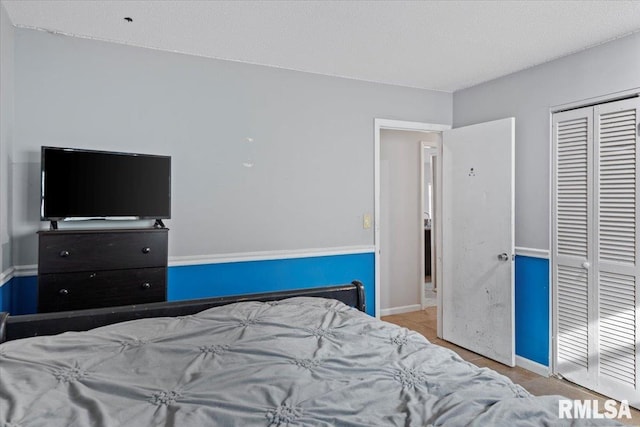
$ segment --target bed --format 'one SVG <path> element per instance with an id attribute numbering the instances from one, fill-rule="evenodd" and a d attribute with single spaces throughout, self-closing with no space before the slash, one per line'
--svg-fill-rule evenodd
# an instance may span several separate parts
<path id="1" fill-rule="evenodd" d="M 425 426 L 540 426 L 573 425 L 574 420 L 558 420 L 558 396 L 535 397 L 497 372 L 467 363 L 450 350 L 432 344 L 419 334 L 365 315 L 362 283 L 355 283 L 309 290 L 93 310 L 12 317 L 3 314 L 0 325 L 0 389 L 0 425 L 13 427 L 40 426 L 370 426 L 382 425 Z M 619 425 L 609 420 L 599 420 L 601 425 Z"/>

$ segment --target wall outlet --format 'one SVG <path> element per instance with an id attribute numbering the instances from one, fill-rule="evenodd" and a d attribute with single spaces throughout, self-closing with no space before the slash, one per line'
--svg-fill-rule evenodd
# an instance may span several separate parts
<path id="1" fill-rule="evenodd" d="M 363 229 L 370 229 L 372 226 L 372 221 L 371 214 L 364 214 L 363 217 Z"/>

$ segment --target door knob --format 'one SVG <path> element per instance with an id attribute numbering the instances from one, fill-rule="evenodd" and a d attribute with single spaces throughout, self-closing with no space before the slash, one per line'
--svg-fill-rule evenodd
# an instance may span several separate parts
<path id="1" fill-rule="evenodd" d="M 502 253 L 498 255 L 498 259 L 501 261 L 508 261 L 509 259 L 509 257 L 507 253 Z"/>
<path id="2" fill-rule="evenodd" d="M 590 267 L 590 263 L 587 261 L 586 261 L 582 263 L 582 267 L 585 269 L 589 269 Z"/>

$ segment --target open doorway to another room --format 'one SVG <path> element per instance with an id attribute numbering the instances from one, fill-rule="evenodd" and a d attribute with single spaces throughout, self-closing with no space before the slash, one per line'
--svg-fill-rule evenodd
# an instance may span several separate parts
<path id="1" fill-rule="evenodd" d="M 438 173 L 437 161 L 441 152 L 442 131 L 415 131 L 391 129 L 381 129 L 380 134 L 380 211 L 379 219 L 380 229 L 380 312 L 383 316 L 410 312 L 437 306 L 437 296 L 433 288 L 436 283 L 434 266 L 437 252 L 431 249 L 435 246 L 437 192 L 433 175 Z M 428 284 L 429 294 L 425 291 L 425 277 L 429 277 Z M 431 196 L 425 197 L 425 180 L 427 191 L 431 188 Z M 429 164 L 425 172 L 425 161 Z"/>
<path id="2" fill-rule="evenodd" d="M 397 314 L 421 310 L 422 299 L 422 285 L 424 278 L 422 262 L 423 256 L 421 249 L 422 238 L 417 229 L 418 224 L 422 223 L 421 186 L 419 181 L 421 174 L 421 142 L 427 134 L 419 131 L 408 131 L 383 129 L 381 133 L 380 156 L 380 198 L 381 204 L 380 223 L 381 292 L 380 297 L 381 315 Z"/>
<path id="3" fill-rule="evenodd" d="M 424 233 L 422 241 L 424 266 L 424 283 L 421 302 L 422 308 L 433 307 L 437 306 L 437 290 L 436 269 L 435 256 L 436 258 L 435 233 L 437 228 L 434 221 L 436 214 L 436 185 L 439 150 L 436 142 L 442 137 L 438 134 L 431 134 L 428 139 L 432 140 L 432 142 L 422 141 L 422 158 L 421 189 L 423 217 L 422 225 Z"/>

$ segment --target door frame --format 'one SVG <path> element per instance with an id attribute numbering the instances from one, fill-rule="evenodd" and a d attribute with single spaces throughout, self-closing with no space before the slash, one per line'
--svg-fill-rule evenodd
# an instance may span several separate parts
<path id="1" fill-rule="evenodd" d="M 379 222 L 381 208 L 380 203 L 380 154 L 381 130 L 417 131 L 432 132 L 441 132 L 451 129 L 451 125 L 435 124 L 419 122 L 375 118 L 374 121 L 374 249 L 374 258 L 375 304 L 375 317 L 380 319 L 380 220 Z M 441 320 L 441 310 L 438 310 L 438 328 L 440 331 Z M 438 250 L 438 246 L 441 242 L 436 241 L 436 250 Z"/>
<path id="2" fill-rule="evenodd" d="M 426 244 L 424 234 L 423 212 L 425 200 L 425 195 L 426 189 L 424 185 L 425 179 L 425 171 L 424 167 L 427 157 L 426 151 L 430 151 L 430 155 L 434 160 L 431 164 L 431 183 L 432 187 L 431 202 L 431 220 L 432 224 L 430 244 L 432 251 L 431 261 L 432 281 L 435 290 L 435 285 L 440 283 L 438 272 L 442 270 L 438 264 L 438 259 L 434 260 L 433 254 L 439 254 L 439 252 L 433 250 L 436 245 L 436 241 L 441 242 L 441 221 L 442 217 L 441 212 L 441 202 L 442 142 L 442 132 L 439 132 L 440 136 L 439 140 L 435 142 L 431 142 L 421 141 L 420 170 L 420 203 L 421 221 L 419 225 L 421 246 L 420 244 L 421 260 L 425 257 L 425 250 Z M 424 289 L 424 278 L 426 274 L 426 266 L 421 262 L 421 307 L 424 311 L 426 307 L 426 299 Z M 440 301 L 441 294 L 437 294 L 438 301 L 437 305 L 440 306 L 441 300 Z M 438 175 L 437 178 L 434 173 L 434 162 L 435 164 L 435 170 Z M 432 274 L 435 270 L 436 275 Z"/>

